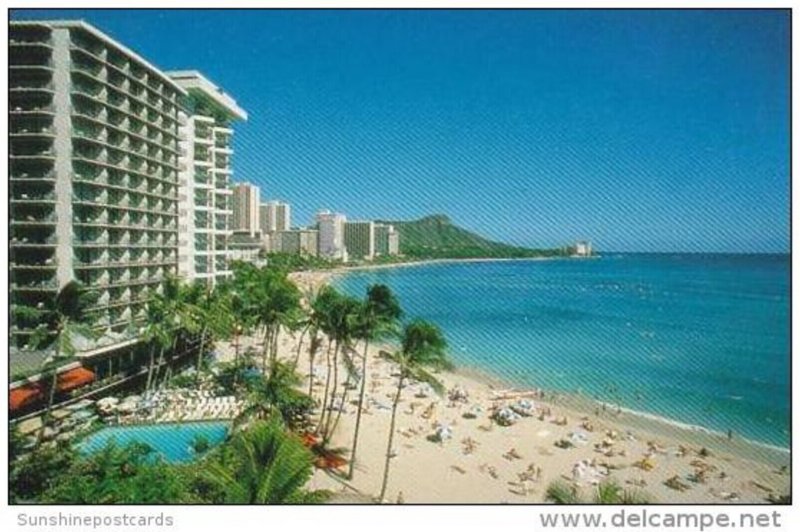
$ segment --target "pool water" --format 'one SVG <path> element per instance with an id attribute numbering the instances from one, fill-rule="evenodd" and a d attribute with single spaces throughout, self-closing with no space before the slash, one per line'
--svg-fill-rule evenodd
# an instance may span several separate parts
<path id="1" fill-rule="evenodd" d="M 132 443 L 141 443 L 149 446 L 168 463 L 181 463 L 190 462 L 196 459 L 199 455 L 194 451 L 192 443 L 199 437 L 205 438 L 211 447 L 218 445 L 225 439 L 228 433 L 230 423 L 226 421 L 209 421 L 203 422 L 169 423 L 132 426 L 121 426 L 104 428 L 88 436 L 77 445 L 78 450 L 84 453 L 89 454 L 99 451 L 112 441 L 118 446 L 124 447 Z"/>

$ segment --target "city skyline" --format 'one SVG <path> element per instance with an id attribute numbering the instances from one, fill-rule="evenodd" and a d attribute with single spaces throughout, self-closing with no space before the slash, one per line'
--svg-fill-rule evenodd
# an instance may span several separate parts
<path id="1" fill-rule="evenodd" d="M 439 212 L 489 238 L 532 247 L 552 247 L 586 237 L 600 250 L 784 252 L 788 250 L 788 15 L 773 11 L 598 12 L 564 11 L 485 12 L 282 11 L 246 12 L 151 11 L 21 10 L 12 19 L 82 18 L 103 29 L 164 69 L 198 68 L 234 95 L 251 116 L 234 138 L 236 182 L 249 181 L 261 187 L 263 198 L 279 198 L 293 205 L 295 218 L 302 224 L 323 207 L 345 212 L 355 219 L 411 219 Z M 197 29 L 212 24 L 219 37 L 210 42 Z M 240 39 L 249 32 L 264 38 Z"/>

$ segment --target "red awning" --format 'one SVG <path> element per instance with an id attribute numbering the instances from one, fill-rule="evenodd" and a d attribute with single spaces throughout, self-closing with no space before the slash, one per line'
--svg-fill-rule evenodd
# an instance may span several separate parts
<path id="1" fill-rule="evenodd" d="M 11 412 L 30 405 L 42 399 L 43 395 L 41 388 L 38 384 L 27 384 L 27 385 L 19 387 L 10 391 L 9 405 Z"/>
<path id="2" fill-rule="evenodd" d="M 83 386 L 94 381 L 95 377 L 93 372 L 83 367 L 79 367 L 59 374 L 58 379 L 58 390 L 61 392 L 67 392 Z"/>

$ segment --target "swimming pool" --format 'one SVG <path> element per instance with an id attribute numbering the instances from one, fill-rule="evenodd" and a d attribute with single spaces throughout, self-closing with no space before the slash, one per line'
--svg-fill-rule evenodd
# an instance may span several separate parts
<path id="1" fill-rule="evenodd" d="M 227 421 L 206 421 L 202 422 L 168 423 L 145 425 L 107 427 L 89 435 L 76 445 L 79 451 L 89 454 L 99 451 L 112 441 L 119 446 L 125 446 L 133 442 L 146 444 L 151 447 L 169 463 L 183 463 L 192 461 L 198 457 L 192 445 L 196 438 L 203 437 L 213 447 L 219 444 L 225 439 L 231 424 Z"/>

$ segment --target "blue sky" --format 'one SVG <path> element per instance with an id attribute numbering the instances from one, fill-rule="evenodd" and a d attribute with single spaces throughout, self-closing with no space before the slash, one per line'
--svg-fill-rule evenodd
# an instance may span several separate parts
<path id="1" fill-rule="evenodd" d="M 234 178 L 260 183 L 263 199 L 279 198 L 293 203 L 295 224 L 306 224 L 319 207 L 342 211 L 352 218 L 408 219 L 443 212 L 458 223 L 493 238 L 529 246 L 556 246 L 587 237 L 600 249 L 627 251 L 786 251 L 789 245 L 788 11 L 96 11 L 17 11 L 11 18 L 83 18 L 165 69 L 198 68 L 232 95 L 250 113 L 250 120 L 236 128 Z"/>

